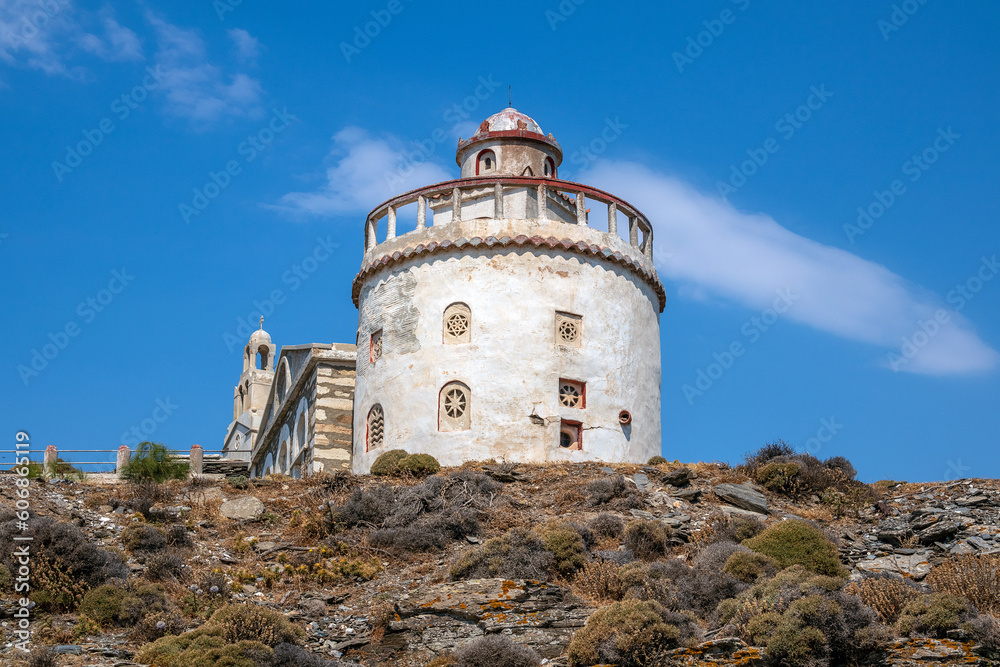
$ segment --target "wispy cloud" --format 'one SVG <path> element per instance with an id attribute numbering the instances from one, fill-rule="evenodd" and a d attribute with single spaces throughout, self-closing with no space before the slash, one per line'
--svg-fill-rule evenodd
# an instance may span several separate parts
<path id="1" fill-rule="evenodd" d="M 237 57 L 241 62 L 254 64 L 261 48 L 259 40 L 251 35 L 246 30 L 235 28 L 227 31 L 228 35 L 235 45 Z"/>
<path id="2" fill-rule="evenodd" d="M 698 300 L 725 299 L 758 311 L 772 305 L 777 290 L 792 289 L 798 298 L 785 317 L 822 332 L 880 347 L 885 352 L 898 350 L 904 337 L 912 336 L 920 321 L 932 320 L 937 310 L 947 310 L 951 318 L 918 354 L 899 368 L 906 372 L 936 375 L 969 374 L 996 368 L 1000 355 L 979 338 L 970 320 L 946 306 L 942 298 L 910 282 L 885 267 L 838 248 L 822 244 L 789 231 L 767 214 L 743 212 L 726 202 L 703 193 L 681 179 L 656 172 L 636 163 L 597 161 L 579 179 L 626 198 L 649 216 L 656 240 L 654 261 L 662 278 L 674 283 L 679 297 Z M 412 147 L 391 136 L 376 137 L 361 128 L 347 127 L 335 135 L 324 183 L 314 191 L 286 193 L 275 208 L 300 215 L 330 216 L 366 212 L 384 200 L 408 190 L 455 177 L 454 173 L 433 161 L 409 162 Z"/>
<path id="3" fill-rule="evenodd" d="M 10 66 L 37 69 L 51 75 L 63 75 L 78 79 L 85 77 L 86 69 L 78 63 L 72 64 L 81 53 L 87 53 L 106 61 L 142 60 L 143 54 L 140 40 L 133 31 L 118 23 L 110 5 L 95 13 L 79 9 L 69 0 L 52 0 L 48 2 L 33 0 L 1 0 L 0 5 L 0 60 Z"/>
<path id="4" fill-rule="evenodd" d="M 403 192 L 425 185 L 449 179 L 453 177 L 446 169 L 430 161 L 411 162 L 407 156 L 414 150 L 393 136 L 374 137 L 359 127 L 346 127 L 333 137 L 334 144 L 328 158 L 331 163 L 325 174 L 325 183 L 313 192 L 294 192 L 284 195 L 276 208 L 295 214 L 328 216 L 367 211 L 383 201 Z"/>
<path id="5" fill-rule="evenodd" d="M 899 368 L 908 372 L 936 375 L 977 373 L 995 368 L 1000 356 L 979 338 L 970 320 L 947 307 L 941 298 L 884 267 L 841 249 L 819 243 L 789 231 L 766 214 L 741 212 L 730 204 L 704 194 L 678 178 L 657 173 L 635 163 L 606 161 L 595 164 L 581 179 L 622 196 L 647 213 L 654 228 L 656 264 L 661 277 L 677 282 L 680 294 L 727 298 L 757 310 L 769 306 L 777 289 L 793 289 L 800 297 L 785 317 L 839 337 L 898 350 L 904 337 L 912 336 L 920 321 L 930 321 L 938 310 L 948 310 L 951 319 L 911 361 Z"/>
<path id="6" fill-rule="evenodd" d="M 169 23 L 152 12 L 147 12 L 147 19 L 156 33 L 157 49 L 153 59 L 162 73 L 160 89 L 165 97 L 167 113 L 189 119 L 197 125 L 204 126 L 228 117 L 259 117 L 264 113 L 261 105 L 262 89 L 260 81 L 243 72 L 227 73 L 219 66 L 209 62 L 204 41 L 196 32 Z"/>

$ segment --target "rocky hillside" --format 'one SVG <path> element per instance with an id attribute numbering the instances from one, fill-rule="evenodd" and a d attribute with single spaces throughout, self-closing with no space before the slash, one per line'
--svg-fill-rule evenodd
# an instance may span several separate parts
<path id="1" fill-rule="evenodd" d="M 1 664 L 68 665 L 466 665 L 699 665 L 992 664 L 1000 649 L 1000 531 L 1000 487 L 995 480 L 969 479 L 937 484 L 856 483 L 851 465 L 842 459 L 823 462 L 787 450 L 764 448 L 740 467 L 659 461 L 654 465 L 567 464 L 539 466 L 481 463 L 436 471 L 432 463 L 379 476 L 320 476 L 304 480 L 221 478 L 126 485 L 98 475 L 84 480 L 32 480 L 32 626 L 36 650 L 29 659 L 16 649 L 14 536 L 24 534 L 10 510 L 0 515 L 0 614 L 3 618 Z M 0 475 L 2 507 L 14 508 L 15 475 Z"/>

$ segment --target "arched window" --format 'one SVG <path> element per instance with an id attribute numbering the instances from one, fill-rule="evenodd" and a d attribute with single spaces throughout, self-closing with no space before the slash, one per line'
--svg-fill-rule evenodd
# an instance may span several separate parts
<path id="1" fill-rule="evenodd" d="M 497 163 L 495 153 L 491 150 L 486 149 L 480 152 L 477 160 L 476 171 L 476 175 L 485 175 L 494 172 L 497 167 Z"/>
<path id="2" fill-rule="evenodd" d="M 471 329 L 472 325 L 471 310 L 466 304 L 458 302 L 450 305 L 445 309 L 443 319 L 443 343 L 448 344 L 456 344 L 469 343 L 471 339 Z"/>
<path id="3" fill-rule="evenodd" d="M 288 439 L 282 442 L 279 452 L 277 463 L 278 473 L 282 474 L 286 474 L 288 469 L 288 454 L 289 444 Z"/>
<path id="4" fill-rule="evenodd" d="M 471 428 L 471 392 L 467 385 L 460 382 L 450 382 L 443 387 L 439 396 L 439 431 L 454 431 L 467 430 Z"/>
<path id="5" fill-rule="evenodd" d="M 559 443 L 561 448 L 571 450 L 582 450 L 582 425 L 579 421 L 561 420 L 560 427 L 560 439 Z"/>
<path id="6" fill-rule="evenodd" d="M 383 445 L 384 439 L 385 421 L 383 407 L 379 404 L 375 404 L 370 410 L 368 415 L 367 422 L 366 451 L 370 451 L 379 448 Z"/>
<path id="7" fill-rule="evenodd" d="M 269 350 L 267 346 L 260 346 L 258 350 L 257 357 L 257 368 L 261 370 L 267 370 L 269 366 Z"/>
<path id="8" fill-rule="evenodd" d="M 300 407 L 300 413 L 297 422 L 295 433 L 295 439 L 296 443 L 294 456 L 298 458 L 301 453 L 306 449 L 306 411 Z"/>
<path id="9" fill-rule="evenodd" d="M 556 178 L 556 169 L 555 164 L 553 159 L 546 156 L 544 164 L 544 176 L 550 178 Z"/>

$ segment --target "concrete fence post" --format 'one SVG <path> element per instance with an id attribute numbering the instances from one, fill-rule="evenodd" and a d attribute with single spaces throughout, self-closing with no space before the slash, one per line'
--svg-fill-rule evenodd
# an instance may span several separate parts
<path id="1" fill-rule="evenodd" d="M 58 459 L 58 451 L 56 445 L 50 445 L 45 448 L 43 463 L 43 475 L 47 477 L 54 468 Z"/>
<path id="2" fill-rule="evenodd" d="M 191 477 L 203 475 L 203 449 L 199 444 L 195 444 L 191 447 L 189 463 L 189 474 Z"/>
<path id="3" fill-rule="evenodd" d="M 128 445 L 123 444 L 118 449 L 117 453 L 116 466 L 115 470 L 118 477 L 121 478 L 125 469 L 129 465 L 131 458 L 131 451 Z"/>

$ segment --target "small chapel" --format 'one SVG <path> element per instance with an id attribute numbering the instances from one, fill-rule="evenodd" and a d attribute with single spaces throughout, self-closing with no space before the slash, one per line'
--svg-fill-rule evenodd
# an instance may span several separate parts
<path id="1" fill-rule="evenodd" d="M 295 477 L 342 469 L 366 474 L 379 454 L 392 449 L 431 454 L 443 465 L 458 465 L 467 460 L 644 462 L 661 450 L 659 319 L 667 300 L 653 263 L 653 229 L 644 214 L 623 199 L 595 187 L 558 179 L 563 149 L 529 116 L 509 107 L 483 121 L 474 136 L 459 141 L 456 154 L 459 177 L 404 193 L 374 207 L 364 220 L 364 256 L 348 293 L 359 313 L 356 343 L 306 344 L 277 348 L 263 328 L 253 333 L 244 349 L 242 374 L 234 390 L 233 420 L 226 433 L 224 456 L 246 461 L 252 477 L 278 473 Z"/>

